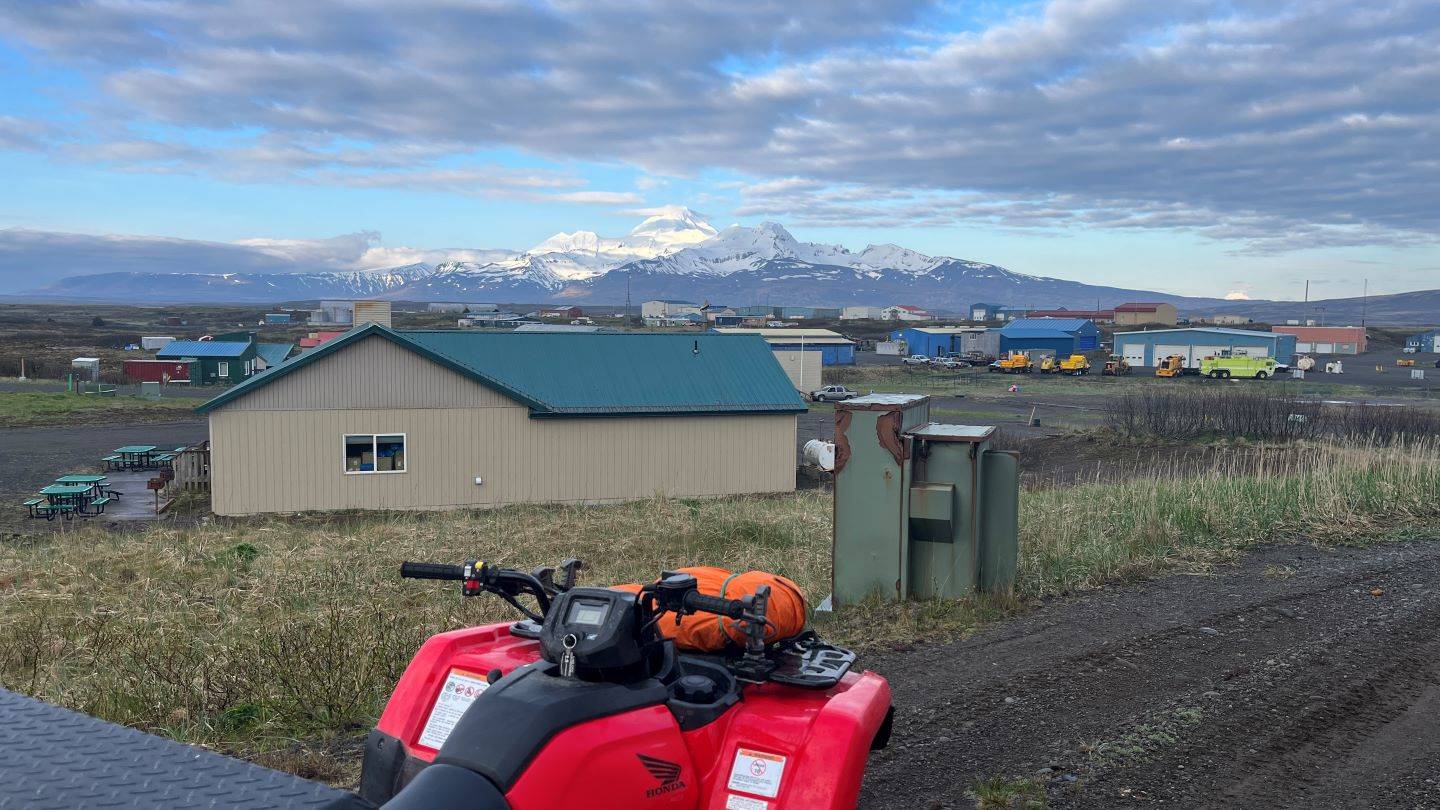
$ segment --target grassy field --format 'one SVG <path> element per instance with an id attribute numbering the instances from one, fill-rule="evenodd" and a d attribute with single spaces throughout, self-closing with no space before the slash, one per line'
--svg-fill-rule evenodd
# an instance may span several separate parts
<path id="1" fill-rule="evenodd" d="M 497 600 L 462 601 L 452 586 L 398 579 L 397 566 L 404 559 L 451 561 L 478 558 L 525 569 L 579 555 L 594 567 L 583 576 L 588 583 L 646 580 L 664 568 L 697 563 L 773 570 L 795 579 L 816 600 L 829 591 L 830 495 L 812 491 L 782 496 L 693 501 L 659 499 L 610 507 L 523 507 L 437 514 L 305 516 L 114 533 L 92 528 L 0 546 L 0 685 L 180 739 L 210 744 L 340 782 L 354 775 L 318 754 L 301 761 L 264 759 L 303 740 L 324 750 L 350 742 L 369 726 L 418 643 L 436 631 L 511 617 Z M 1406 447 L 1313 444 L 1295 447 L 1275 463 L 1249 461 L 1187 477 L 1160 472 L 1126 483 L 1027 491 L 1022 498 L 1020 580 L 1014 597 L 892 605 L 872 602 L 816 619 L 823 634 L 858 647 L 943 639 L 1043 599 L 1181 567 L 1205 572 L 1257 542 L 1289 539 L 1333 543 L 1440 533 L 1440 446 L 1427 442 Z"/>
<path id="2" fill-rule="evenodd" d="M 1003 396 L 1010 385 L 1018 385 L 1027 396 L 1111 397 L 1127 392 L 1153 390 L 1193 390 L 1197 387 L 1215 388 L 1215 382 L 1192 376 L 1175 379 L 1162 379 L 1140 371 L 1121 377 L 1106 377 L 1096 371 L 1080 377 L 1035 373 L 1020 375 L 993 373 L 978 368 L 949 370 L 893 365 L 824 367 L 824 384 L 843 384 L 861 392 L 916 393 L 939 395 L 963 395 L 968 397 Z M 1381 393 L 1377 386 L 1283 379 L 1275 379 L 1262 383 L 1267 390 L 1287 392 L 1298 396 L 1368 398 Z M 1436 397 L 1428 391 L 1394 387 L 1383 390 L 1386 397 L 1434 402 Z"/>
<path id="3" fill-rule="evenodd" d="M 106 396 L 35 392 L 0 392 L 0 427 L 92 424 L 109 422 L 130 424 L 173 420 L 180 418 L 194 418 L 195 399 L 169 399 L 151 400 L 130 396 Z"/>

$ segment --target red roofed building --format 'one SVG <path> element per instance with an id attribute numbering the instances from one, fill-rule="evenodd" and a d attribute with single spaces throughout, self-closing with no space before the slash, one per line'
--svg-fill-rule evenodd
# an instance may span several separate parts
<path id="1" fill-rule="evenodd" d="M 1116 306 L 1114 312 L 1114 322 L 1118 325 L 1138 325 L 1151 324 L 1176 325 L 1178 321 L 1178 310 L 1173 304 L 1165 303 L 1150 303 L 1127 303 Z"/>
<path id="2" fill-rule="evenodd" d="M 1274 326 L 1271 332 L 1295 335 L 1297 340 L 1296 351 L 1300 353 L 1329 354 L 1358 354 L 1366 352 L 1366 332 L 1364 327 L 1347 326 L 1342 327 Z"/>
<path id="3" fill-rule="evenodd" d="M 342 331 L 316 331 L 310 333 L 308 337 L 300 338 L 298 344 L 302 350 L 314 348 L 346 333 Z"/>

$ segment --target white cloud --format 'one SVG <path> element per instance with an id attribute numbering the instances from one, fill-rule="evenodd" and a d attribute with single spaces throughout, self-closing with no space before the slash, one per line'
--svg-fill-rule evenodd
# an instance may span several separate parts
<path id="1" fill-rule="evenodd" d="M 914 31 L 921 2 L 605 2 L 497 0 L 479 6 L 427 0 L 404 4 L 243 0 L 226 4 L 109 2 L 0 3 L 0 36 L 85 71 L 107 95 L 84 106 L 98 119 L 71 131 L 62 155 L 149 171 L 196 171 L 224 177 L 418 189 L 586 204 L 635 204 L 638 193 L 597 189 L 545 171 L 507 177 L 490 167 L 456 169 L 453 165 L 491 147 L 518 147 L 564 161 L 623 161 L 654 175 L 689 175 L 710 166 L 758 179 L 741 211 L 794 208 L 811 222 L 929 225 L 964 221 L 1019 227 L 1183 229 L 1264 253 L 1333 246 L 1431 243 L 1436 237 L 1434 132 L 1440 131 L 1440 5 L 1410 0 L 1174 0 L 1051 0 L 971 32 Z M 0 146 L 36 148 L 50 141 L 0 118 Z M 129 133 L 143 131 L 221 132 L 221 145 L 183 137 L 149 143 Z"/>

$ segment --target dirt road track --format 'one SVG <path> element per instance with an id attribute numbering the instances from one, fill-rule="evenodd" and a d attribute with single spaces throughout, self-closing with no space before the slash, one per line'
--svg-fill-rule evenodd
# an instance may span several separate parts
<path id="1" fill-rule="evenodd" d="M 866 656 L 866 665 L 891 677 L 897 711 L 893 745 L 872 757 L 861 805 L 868 808 L 941 808 L 974 806 L 964 793 L 978 779 L 991 776 L 1032 777 L 1044 785 L 1051 807 L 1440 808 L 1440 541 L 1420 541 L 1326 551 L 1301 546 L 1269 547 L 1210 577 L 1179 576 L 1043 607 L 1035 613 L 954 644 Z"/>

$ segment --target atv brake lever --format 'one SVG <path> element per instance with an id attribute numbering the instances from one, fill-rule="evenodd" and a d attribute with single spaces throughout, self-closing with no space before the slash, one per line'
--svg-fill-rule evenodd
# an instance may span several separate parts
<path id="1" fill-rule="evenodd" d="M 578 558 L 567 558 L 561 562 L 560 567 L 562 574 L 562 578 L 558 590 L 567 591 L 574 587 L 578 578 L 578 572 L 585 569 L 583 561 Z"/>

